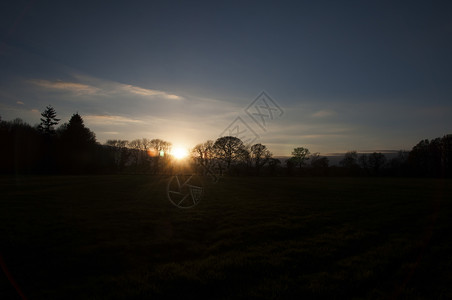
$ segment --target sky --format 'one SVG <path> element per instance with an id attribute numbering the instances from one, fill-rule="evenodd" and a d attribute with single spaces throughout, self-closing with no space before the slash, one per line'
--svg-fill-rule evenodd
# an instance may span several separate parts
<path id="1" fill-rule="evenodd" d="M 67 122 L 73 113 L 79 113 L 101 144 L 110 139 L 160 138 L 172 142 L 175 146 L 188 147 L 226 135 L 235 135 L 251 143 L 263 143 L 276 155 L 289 155 L 294 147 L 304 147 L 322 154 L 350 151 L 409 150 L 422 139 L 431 139 L 452 133 L 452 1 L 133 1 L 6 1 L 0 3 L 0 115 L 3 120 L 22 119 L 32 125 L 38 124 L 41 112 L 50 104 L 54 107 L 61 122 Z"/>

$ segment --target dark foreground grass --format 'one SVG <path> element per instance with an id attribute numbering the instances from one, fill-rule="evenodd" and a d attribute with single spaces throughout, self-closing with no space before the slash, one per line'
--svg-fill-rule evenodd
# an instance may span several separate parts
<path id="1" fill-rule="evenodd" d="M 288 298 L 295 296 L 330 299 L 359 298 L 452 299 L 452 243 L 451 239 L 452 221 L 452 181 L 427 179 L 331 178 L 226 178 L 207 189 L 205 199 L 193 209 L 182 210 L 172 206 L 166 198 L 165 189 L 168 178 L 136 175 L 120 176 L 41 177 L 0 177 L 0 248 L 4 266 L 28 299 L 123 299 L 195 297 L 247 299 L 252 298 Z M 3 271 L 0 275 L 0 299 L 19 299 L 18 294 Z"/>

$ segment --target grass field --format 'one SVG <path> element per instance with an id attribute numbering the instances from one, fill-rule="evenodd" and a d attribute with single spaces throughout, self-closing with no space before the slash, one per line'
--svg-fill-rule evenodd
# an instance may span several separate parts
<path id="1" fill-rule="evenodd" d="M 0 299 L 21 299 L 9 279 L 13 280 L 28 299 L 122 299 L 200 297 L 213 299 L 286 298 L 296 295 L 306 298 L 431 299 L 452 299 L 452 184 L 450 180 L 427 179 L 351 178 L 225 178 L 218 183 L 207 185 L 205 198 L 195 208 L 183 210 L 172 206 L 165 196 L 168 178 L 140 175 L 106 176 L 0 177 L 0 247 L 3 269 L 0 275 Z"/>

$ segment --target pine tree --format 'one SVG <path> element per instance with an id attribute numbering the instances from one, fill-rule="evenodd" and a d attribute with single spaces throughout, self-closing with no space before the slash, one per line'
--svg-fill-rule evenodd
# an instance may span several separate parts
<path id="1" fill-rule="evenodd" d="M 63 128 L 59 129 L 59 151 L 60 167 L 64 172 L 75 173 L 79 173 L 90 172 L 96 168 L 96 141 L 95 134 L 85 126 L 82 117 L 77 113 L 71 116 L 71 118 L 67 124 Z"/>
<path id="2" fill-rule="evenodd" d="M 55 131 L 54 126 L 57 125 L 60 120 L 60 119 L 56 118 L 56 112 L 54 108 L 50 105 L 46 107 L 45 111 L 41 114 L 42 118 L 40 118 L 41 122 L 38 128 L 40 131 L 47 135 L 51 135 L 55 134 Z"/>
<path id="3" fill-rule="evenodd" d="M 75 113 L 61 131 L 61 142 L 71 149 L 86 149 L 86 148 L 96 144 L 96 140 L 95 135 L 89 128 L 85 127 L 84 122 L 81 116 L 77 113 Z"/>

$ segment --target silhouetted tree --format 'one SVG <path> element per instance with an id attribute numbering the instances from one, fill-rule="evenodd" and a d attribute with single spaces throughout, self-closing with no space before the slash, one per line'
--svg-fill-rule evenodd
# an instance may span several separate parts
<path id="1" fill-rule="evenodd" d="M 348 175 L 358 175 L 359 173 L 358 156 L 357 151 L 349 151 L 345 153 L 344 157 L 339 163 L 339 165 L 343 167 L 344 170 L 345 168 L 345 173 Z"/>
<path id="2" fill-rule="evenodd" d="M 225 136 L 217 139 L 215 142 L 213 147 L 215 152 L 216 157 L 221 161 L 225 163 L 227 171 L 229 170 L 232 164 L 239 162 L 243 158 L 245 146 L 239 138 L 231 136 Z"/>
<path id="3" fill-rule="evenodd" d="M 442 172 L 443 176 L 447 177 L 451 177 L 452 175 L 452 134 L 449 134 L 442 137 L 441 142 L 441 149 L 442 157 L 441 155 Z"/>
<path id="4" fill-rule="evenodd" d="M 273 176 L 277 173 L 277 169 L 280 164 L 281 166 L 281 161 L 278 159 L 274 158 L 270 158 L 268 162 L 268 169 L 271 176 Z"/>
<path id="5" fill-rule="evenodd" d="M 128 148 L 127 149 L 128 141 L 126 140 L 119 140 L 114 139 L 110 140 L 107 140 L 105 145 L 110 148 L 113 153 L 114 161 L 118 171 L 123 171 L 126 164 L 130 157 L 130 152 Z"/>
<path id="6" fill-rule="evenodd" d="M 81 116 L 77 113 L 73 114 L 67 125 L 66 124 L 64 130 L 62 133 L 61 138 L 70 140 L 73 146 L 77 148 L 82 148 L 88 145 L 92 145 L 96 143 L 95 135 L 89 128 L 85 127 L 84 122 Z"/>
<path id="7" fill-rule="evenodd" d="M 296 162 L 295 162 L 293 158 L 290 158 L 285 161 L 286 165 L 287 175 L 291 176 L 295 175 Z"/>
<path id="8" fill-rule="evenodd" d="M 157 151 L 159 156 L 163 156 L 168 155 L 172 146 L 173 145 L 169 142 L 159 139 L 152 139 L 150 142 L 150 146 Z"/>
<path id="9" fill-rule="evenodd" d="M 60 159 L 60 164 L 64 166 L 64 171 L 72 173 L 78 173 L 93 172 L 96 167 L 96 141 L 95 134 L 85 126 L 82 117 L 77 113 L 72 115 L 72 116 L 68 123 L 63 125 L 61 130 L 59 130 L 60 140 L 60 147 L 59 151 Z"/>
<path id="10" fill-rule="evenodd" d="M 359 165 L 365 174 L 370 174 L 370 170 L 369 165 L 368 158 L 367 154 L 363 154 L 358 157 L 358 161 Z"/>
<path id="11" fill-rule="evenodd" d="M 344 158 L 338 163 L 342 166 L 346 168 L 353 168 L 358 166 L 357 162 L 358 158 L 358 155 L 356 151 L 349 151 L 345 153 Z"/>
<path id="12" fill-rule="evenodd" d="M 303 147 L 296 147 L 292 152 L 292 157 L 290 158 L 291 162 L 297 166 L 301 169 L 305 164 L 306 166 L 306 162 L 309 158 L 309 155 L 310 153 L 308 149 Z"/>
<path id="13" fill-rule="evenodd" d="M 272 156 L 272 154 L 265 145 L 263 145 L 259 143 L 260 144 L 255 144 L 251 146 L 250 151 L 250 157 L 257 175 L 259 175 L 261 169 L 264 165 L 268 163 L 268 162 Z"/>
<path id="14" fill-rule="evenodd" d="M 164 171 L 167 166 L 168 160 L 168 155 L 170 152 L 172 145 L 171 143 L 160 139 L 152 139 L 150 142 L 150 147 L 154 149 L 154 152 L 158 155 L 154 155 L 151 159 L 152 163 L 152 166 L 154 173 L 158 173 Z"/>
<path id="15" fill-rule="evenodd" d="M 142 143 L 142 139 L 135 139 L 131 141 L 130 141 L 127 146 L 131 149 L 131 157 L 133 158 L 135 165 L 135 167 L 138 167 L 139 162 L 142 157 L 142 153 L 144 150 L 144 146 Z"/>
<path id="16" fill-rule="evenodd" d="M 18 118 L 12 121 L 0 121 L 0 173 L 8 173 L 25 174 L 40 172 L 41 167 L 46 166 L 42 159 L 43 153 L 43 137 L 37 130 Z"/>
<path id="17" fill-rule="evenodd" d="M 149 151 L 151 147 L 151 141 L 145 138 L 141 138 L 143 139 L 136 139 L 131 141 L 127 144 L 128 148 L 130 148 L 131 149 L 130 154 L 133 159 L 135 163 L 135 169 L 138 170 L 138 167 L 141 171 L 145 171 L 149 166 Z"/>
<path id="18" fill-rule="evenodd" d="M 397 156 L 391 159 L 388 163 L 390 175 L 401 176 L 408 175 L 408 160 L 409 152 L 407 151 L 400 150 L 397 155 Z"/>
<path id="19" fill-rule="evenodd" d="M 50 105 L 46 107 L 46 109 L 41 114 L 42 118 L 40 118 L 41 122 L 38 127 L 38 129 L 42 132 L 47 135 L 51 135 L 55 134 L 55 131 L 54 126 L 57 125 L 60 120 L 60 119 L 56 118 L 57 115 L 55 109 Z"/>
<path id="20" fill-rule="evenodd" d="M 313 175 L 327 175 L 328 171 L 329 163 L 329 161 L 327 157 L 321 157 L 319 153 L 315 153 L 309 157 L 311 161 L 310 164 L 311 170 Z"/>
<path id="21" fill-rule="evenodd" d="M 61 119 L 56 118 L 56 111 L 50 104 L 41 114 L 42 118 L 40 118 L 41 123 L 39 124 L 37 128 L 44 138 L 42 142 L 43 151 L 42 155 L 41 164 L 39 168 L 41 172 L 48 173 L 52 173 L 56 172 L 57 156 L 55 133 L 56 132 L 54 128 L 58 123 Z"/>
<path id="22" fill-rule="evenodd" d="M 138 162 L 140 158 L 141 142 L 141 140 L 139 139 L 135 139 L 128 143 L 128 147 L 132 150 L 131 152 L 131 156 L 132 156 L 135 163 L 135 167 L 138 167 Z"/>
<path id="23" fill-rule="evenodd" d="M 217 163 L 215 155 L 214 144 L 212 140 L 207 141 L 196 145 L 191 151 L 191 156 L 200 167 L 200 172 L 206 175 L 209 171 L 210 172 L 216 173 Z"/>
<path id="24" fill-rule="evenodd" d="M 430 141 L 427 139 L 420 141 L 411 151 L 408 158 L 408 162 L 412 173 L 419 176 L 425 176 L 444 177 L 451 176 L 451 162 L 452 158 L 451 147 L 452 139 L 451 135 L 446 135 L 442 138 L 437 138 Z"/>
<path id="25" fill-rule="evenodd" d="M 237 159 L 233 167 L 236 174 L 247 174 L 251 173 L 252 165 L 252 160 L 250 151 L 248 146 L 245 145 L 245 147 L 241 148 L 237 151 Z"/>
<path id="26" fill-rule="evenodd" d="M 374 152 L 368 156 L 368 163 L 373 175 L 379 175 L 382 169 L 386 162 L 386 157 L 381 153 Z"/>

